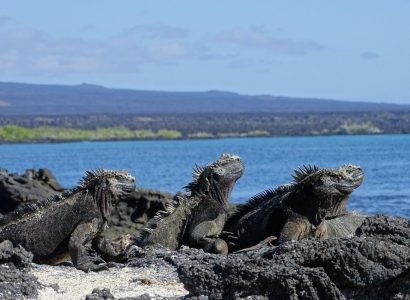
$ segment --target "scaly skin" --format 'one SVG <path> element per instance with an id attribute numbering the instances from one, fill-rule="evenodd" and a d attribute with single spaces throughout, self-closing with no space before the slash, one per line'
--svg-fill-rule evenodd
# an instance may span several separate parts
<path id="1" fill-rule="evenodd" d="M 356 212 L 350 212 L 330 219 L 326 218 L 327 233 L 329 238 L 343 238 L 352 237 L 355 233 L 357 229 L 361 226 L 365 219 L 370 216 Z"/>
<path id="2" fill-rule="evenodd" d="M 252 198 L 245 204 L 238 206 L 237 212 L 232 214 L 226 224 L 224 231 L 231 232 L 230 241 L 235 244 L 232 248 L 233 252 L 251 247 L 271 236 L 277 237 L 277 243 L 282 243 L 287 241 L 314 238 L 324 239 L 328 237 L 325 218 L 333 218 L 346 213 L 346 204 L 352 192 L 361 185 L 364 176 L 362 171 L 359 167 L 348 164 L 336 169 L 321 169 L 309 166 L 300 169 L 295 172 L 293 183 L 282 185 L 275 189 L 263 192 Z"/>
<path id="3" fill-rule="evenodd" d="M 33 253 L 35 262 L 51 262 L 68 251 L 75 267 L 85 271 L 96 271 L 108 269 L 103 260 L 96 256 L 91 244 L 105 228 L 107 220 L 111 213 L 112 208 L 121 194 L 128 193 L 135 189 L 135 179 L 124 171 L 112 171 L 98 170 L 94 172 L 87 172 L 83 180 L 78 187 L 52 199 L 46 200 L 36 204 L 26 205 L 4 217 L 0 226 L 0 241 L 11 240 L 15 245 L 19 244 Z"/>
<path id="4" fill-rule="evenodd" d="M 192 247 L 201 248 L 208 252 L 214 253 L 225 254 L 228 252 L 228 246 L 226 242 L 219 237 L 222 233 L 223 227 L 228 217 L 229 199 L 232 190 L 236 182 L 243 174 L 244 170 L 244 166 L 239 157 L 227 154 L 223 154 L 219 159 L 208 166 L 204 168 L 196 168 L 194 174 L 194 180 L 187 186 L 188 194 L 175 197 L 173 202 L 168 205 L 166 211 L 158 214 L 136 238 L 136 244 L 142 246 L 156 244 L 160 244 L 174 250 L 183 245 L 187 245 Z"/>

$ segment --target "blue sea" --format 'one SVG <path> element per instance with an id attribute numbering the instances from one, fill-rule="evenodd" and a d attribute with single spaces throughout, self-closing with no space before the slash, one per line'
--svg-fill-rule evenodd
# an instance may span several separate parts
<path id="1" fill-rule="evenodd" d="M 174 193 L 180 190 L 191 181 L 192 168 L 195 164 L 204 165 L 218 158 L 221 153 L 233 153 L 239 155 L 245 163 L 245 173 L 235 186 L 232 196 L 232 202 L 240 202 L 265 189 L 289 182 L 294 169 L 305 164 L 315 164 L 322 167 L 337 167 L 346 163 L 359 164 L 365 171 L 365 181 L 353 194 L 349 203 L 350 209 L 371 213 L 383 213 L 410 218 L 410 135 L 373 135 L 369 136 L 284 137 L 223 139 L 203 140 L 146 141 L 85 142 L 54 144 L 34 144 L 0 145 L 0 166 L 12 172 L 22 173 L 25 169 L 46 167 L 52 170 L 63 186 L 72 187 L 80 180 L 85 170 L 98 168 L 119 169 L 129 170 L 136 177 L 138 186 L 153 188 Z"/>

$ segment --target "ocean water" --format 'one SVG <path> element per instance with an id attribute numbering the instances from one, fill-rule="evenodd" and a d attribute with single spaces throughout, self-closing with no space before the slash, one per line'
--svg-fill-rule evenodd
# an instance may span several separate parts
<path id="1" fill-rule="evenodd" d="M 365 181 L 353 194 L 349 203 L 350 209 L 371 213 L 383 213 L 410 218 L 410 135 L 375 135 L 371 136 L 284 137 L 199 140 L 153 141 L 92 142 L 45 144 L 0 145 L 0 166 L 12 172 L 20 173 L 29 168 L 47 167 L 53 171 L 59 181 L 66 187 L 73 187 L 81 178 L 85 170 L 98 168 L 119 169 L 127 169 L 136 177 L 138 186 L 158 189 L 174 193 L 180 190 L 191 181 L 191 172 L 195 164 L 203 165 L 211 162 L 219 157 L 221 153 L 233 153 L 239 155 L 245 163 L 245 175 L 237 182 L 232 195 L 232 201 L 240 202 L 261 191 L 290 181 L 294 169 L 305 164 L 315 164 L 322 167 L 337 167 L 346 163 L 359 164 L 365 171 Z"/>

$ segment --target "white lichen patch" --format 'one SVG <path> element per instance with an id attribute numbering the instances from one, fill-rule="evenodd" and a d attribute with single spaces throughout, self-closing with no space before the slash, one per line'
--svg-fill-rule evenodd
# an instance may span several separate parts
<path id="1" fill-rule="evenodd" d="M 78 270 L 72 267 L 60 266 L 53 266 L 33 264 L 32 272 L 38 279 L 42 287 L 39 291 L 39 299 L 85 299 L 86 294 L 91 294 L 94 288 L 108 288 L 116 298 L 135 297 L 147 293 L 151 296 L 174 297 L 180 297 L 188 294 L 179 280 L 176 271 L 170 267 L 118 268 L 113 268 L 108 271 L 86 273 Z"/>

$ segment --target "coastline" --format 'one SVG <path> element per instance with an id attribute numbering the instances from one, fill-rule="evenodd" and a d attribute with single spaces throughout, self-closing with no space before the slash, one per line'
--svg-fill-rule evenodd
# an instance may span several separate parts
<path id="1" fill-rule="evenodd" d="M 112 142 L 139 141 L 178 141 L 211 140 L 238 139 L 270 138 L 281 138 L 304 137 L 321 137 L 344 136 L 387 136 L 408 135 L 408 133 L 360 133 L 354 134 L 343 133 L 339 134 L 320 134 L 298 135 L 248 135 L 244 134 L 236 135 L 225 136 L 199 137 L 190 137 L 168 138 L 118 138 L 96 139 L 34 139 L 12 140 L 14 141 L 0 139 L 0 145 L 37 144 L 52 144 L 73 143 L 77 143 Z"/>

